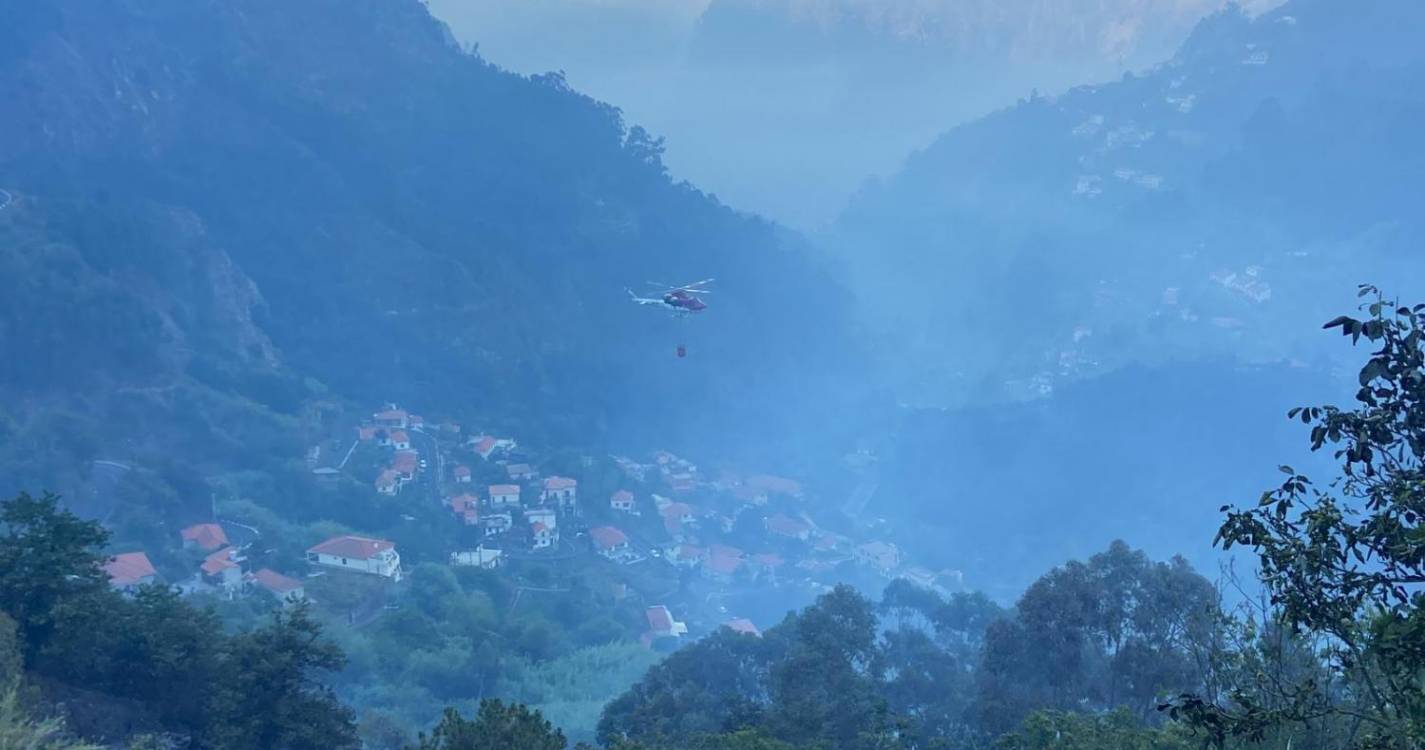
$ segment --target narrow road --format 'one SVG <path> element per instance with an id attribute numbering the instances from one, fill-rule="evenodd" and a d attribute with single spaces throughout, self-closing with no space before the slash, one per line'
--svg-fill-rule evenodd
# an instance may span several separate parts
<path id="1" fill-rule="evenodd" d="M 9 206 L 13 199 L 13 196 L 8 192 L 0 188 L 0 211 L 2 211 Z"/>
<path id="2" fill-rule="evenodd" d="M 360 441 L 355 439 L 354 441 L 337 467 L 339 469 L 343 469 L 349 461 Z"/>

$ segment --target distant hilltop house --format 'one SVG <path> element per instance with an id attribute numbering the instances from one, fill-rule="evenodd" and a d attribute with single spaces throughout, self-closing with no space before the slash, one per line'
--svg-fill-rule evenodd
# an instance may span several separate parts
<path id="1" fill-rule="evenodd" d="M 747 478 L 746 485 L 754 490 L 761 491 L 773 496 L 781 496 L 794 499 L 799 499 L 804 495 L 801 485 L 793 480 L 770 475 L 758 475 Z"/>
<path id="2" fill-rule="evenodd" d="M 399 491 L 401 483 L 399 474 L 393 469 L 386 469 L 379 474 L 374 483 L 376 491 L 381 494 L 391 496 L 396 495 Z"/>
<path id="3" fill-rule="evenodd" d="M 453 471 L 453 478 L 456 483 L 470 483 L 472 480 L 472 471 L 468 466 L 458 465 Z"/>
<path id="4" fill-rule="evenodd" d="M 309 563 L 325 567 L 375 575 L 399 581 L 401 577 L 400 559 L 393 542 L 351 535 L 334 537 L 307 550 L 307 559 Z"/>
<path id="5" fill-rule="evenodd" d="M 455 517 L 466 525 L 473 526 L 479 524 L 480 516 L 478 509 L 478 498 L 471 494 L 467 493 L 450 498 L 450 508 Z"/>
<path id="6" fill-rule="evenodd" d="M 374 425 L 362 425 L 357 427 L 357 440 L 361 442 L 375 441 L 381 432 L 385 431 L 381 427 Z"/>
<path id="7" fill-rule="evenodd" d="M 665 559 L 671 564 L 677 567 L 693 568 L 701 564 L 707 559 L 708 554 L 706 548 L 684 543 L 670 545 L 665 552 Z"/>
<path id="8" fill-rule="evenodd" d="M 557 476 L 552 476 L 544 479 L 540 497 L 542 502 L 555 502 L 562 508 L 573 508 L 576 503 L 578 481 L 572 478 Z"/>
<path id="9" fill-rule="evenodd" d="M 889 576 L 900 564 L 900 550 L 893 544 L 880 541 L 873 541 L 857 546 L 853 552 L 853 557 L 857 562 L 872 568 L 884 576 Z"/>
<path id="10" fill-rule="evenodd" d="M 210 554 L 200 566 L 201 575 L 203 582 L 222 589 L 230 595 L 235 593 L 241 589 L 243 576 L 240 563 L 246 558 L 241 557 L 237 550 L 231 547 L 226 547 Z"/>
<path id="11" fill-rule="evenodd" d="M 488 460 L 497 453 L 506 453 L 515 449 L 517 443 L 512 439 L 483 435 L 470 438 L 467 444 L 473 451 L 483 459 Z"/>
<path id="12" fill-rule="evenodd" d="M 480 522 L 484 530 L 485 536 L 491 536 L 508 532 L 513 528 L 513 516 L 508 512 L 496 512 L 482 516 Z"/>
<path id="13" fill-rule="evenodd" d="M 714 545 L 709 548 L 709 554 L 701 569 L 704 578 L 715 581 L 725 583 L 731 582 L 743 568 L 746 562 L 743 553 L 740 549 L 718 545 Z"/>
<path id="14" fill-rule="evenodd" d="M 933 591 L 943 596 L 949 596 L 964 589 L 963 575 L 960 571 L 952 570 L 943 570 L 938 572 L 933 572 L 923 567 L 910 567 L 896 577 L 919 587 Z"/>
<path id="15" fill-rule="evenodd" d="M 450 565 L 460 567 L 476 567 L 489 570 L 497 568 L 502 562 L 502 550 L 487 548 L 482 545 L 473 550 L 452 553 L 450 557 Z"/>
<path id="16" fill-rule="evenodd" d="M 397 451 L 393 457 L 391 467 L 399 476 L 402 481 L 413 481 L 419 468 L 419 454 L 412 450 L 403 449 Z"/>
<path id="17" fill-rule="evenodd" d="M 787 538 L 805 541 L 809 539 L 812 529 L 808 524 L 800 520 L 782 514 L 778 514 L 764 519 L 764 528 L 770 533 Z"/>
<path id="18" fill-rule="evenodd" d="M 511 481 L 529 481 L 536 478 L 537 473 L 530 465 L 523 463 L 510 464 L 506 467 L 507 475 Z"/>
<path id="19" fill-rule="evenodd" d="M 372 420 L 377 426 L 388 430 L 397 429 L 407 429 L 410 425 L 410 415 L 404 410 L 389 404 L 387 408 L 372 415 Z"/>
<path id="20" fill-rule="evenodd" d="M 635 497 L 633 493 L 627 490 L 620 490 L 612 494 L 610 501 L 611 510 L 627 513 L 631 515 L 639 515 L 635 505 Z"/>
<path id="21" fill-rule="evenodd" d="M 749 620 L 745 618 L 735 618 L 724 623 L 724 626 L 736 633 L 756 637 L 761 637 L 761 634 L 757 627 Z"/>
<path id="22" fill-rule="evenodd" d="M 141 586 L 155 583 L 157 579 L 157 572 L 146 554 L 141 551 L 116 554 L 103 567 L 110 580 L 111 585 L 117 589 L 126 591 Z"/>
<path id="23" fill-rule="evenodd" d="M 250 575 L 248 579 L 249 583 L 256 587 L 267 591 L 285 604 L 297 601 L 305 598 L 305 591 L 302 582 L 267 568 L 263 568 Z"/>
<path id="24" fill-rule="evenodd" d="M 205 523 L 190 526 L 181 530 L 180 535 L 184 549 L 196 549 L 208 552 L 215 551 L 229 545 L 229 541 L 222 527 L 215 523 Z"/>
<path id="25" fill-rule="evenodd" d="M 626 535 L 616 527 L 608 526 L 592 528 L 589 533 L 597 553 L 609 559 L 618 559 L 626 555 L 629 550 L 629 541 Z"/>
<path id="26" fill-rule="evenodd" d="M 502 508 L 519 505 L 521 489 L 519 485 L 507 484 L 489 486 L 489 503 L 492 508 Z"/>
<path id="27" fill-rule="evenodd" d="M 388 439 L 387 444 L 399 451 L 409 450 L 411 447 L 409 433 L 404 430 L 397 429 L 388 433 Z"/>
<path id="28" fill-rule="evenodd" d="M 685 623 L 675 620 L 667 606 L 663 605 L 655 605 L 646 609 L 646 618 L 649 624 L 649 635 L 653 638 L 664 638 L 668 637 L 677 638 L 687 634 L 688 630 Z"/>

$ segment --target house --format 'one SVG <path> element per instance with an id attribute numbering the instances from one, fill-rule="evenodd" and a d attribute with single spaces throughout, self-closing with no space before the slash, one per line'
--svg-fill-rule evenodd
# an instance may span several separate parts
<path id="1" fill-rule="evenodd" d="M 484 528 L 485 536 L 491 536 L 508 532 L 513 528 L 513 519 L 510 513 L 506 512 L 498 512 L 484 515 L 479 521 Z"/>
<path id="2" fill-rule="evenodd" d="M 553 509 L 545 508 L 532 508 L 524 512 L 525 519 L 527 524 L 542 523 L 552 529 L 557 529 L 557 515 Z"/>
<path id="3" fill-rule="evenodd" d="M 200 566 L 201 579 L 209 585 L 216 586 L 232 593 L 240 589 L 242 584 L 242 573 L 240 562 L 244 560 L 233 547 L 228 547 L 211 553 Z"/>
<path id="4" fill-rule="evenodd" d="M 250 575 L 248 579 L 252 585 L 267 591 L 284 603 L 291 603 L 305 598 L 305 592 L 302 582 L 267 568 L 263 568 Z"/>
<path id="5" fill-rule="evenodd" d="M 392 496 L 396 495 L 400 487 L 400 478 L 398 473 L 392 469 L 387 469 L 382 471 L 375 481 L 375 487 L 378 493 L 385 495 Z"/>
<path id="6" fill-rule="evenodd" d="M 399 476 L 402 481 L 413 481 L 419 468 L 419 454 L 412 450 L 399 450 L 394 454 L 391 467 Z"/>
<path id="7" fill-rule="evenodd" d="M 357 440 L 361 442 L 367 442 L 375 440 L 378 436 L 378 433 L 382 432 L 382 428 L 375 425 L 363 425 L 356 428 L 357 434 Z"/>
<path id="8" fill-rule="evenodd" d="M 455 482 L 461 484 L 469 484 L 472 480 L 472 474 L 471 470 L 468 466 L 458 465 L 453 471 L 453 477 Z"/>
<path id="9" fill-rule="evenodd" d="M 750 568 L 755 575 L 775 580 L 778 573 L 785 565 L 785 560 L 779 555 L 771 553 L 761 553 L 751 556 L 749 562 Z"/>
<path id="10" fill-rule="evenodd" d="M 207 552 L 212 552 L 230 545 L 229 541 L 222 527 L 214 522 L 190 526 L 181 530 L 180 535 L 184 549 L 197 549 Z"/>
<path id="11" fill-rule="evenodd" d="M 507 475 L 511 481 L 527 481 L 532 480 L 538 475 L 530 465 L 523 463 L 516 464 L 511 464 L 506 467 Z"/>
<path id="12" fill-rule="evenodd" d="M 401 577 L 400 559 L 393 542 L 352 535 L 345 535 L 331 538 L 309 549 L 306 556 L 309 563 L 325 567 L 375 575 L 399 581 Z"/>
<path id="13" fill-rule="evenodd" d="M 793 480 L 769 475 L 758 475 L 747 478 L 746 485 L 756 490 L 762 491 L 771 496 L 781 496 L 793 499 L 800 499 L 803 495 L 803 491 L 799 483 Z"/>
<path id="14" fill-rule="evenodd" d="M 423 416 L 412 414 L 409 417 L 409 428 L 416 430 L 423 430 L 425 422 Z"/>
<path id="15" fill-rule="evenodd" d="M 394 430 L 389 433 L 389 444 L 397 450 L 402 451 L 409 450 L 411 446 L 409 434 L 404 430 Z"/>
<path id="16" fill-rule="evenodd" d="M 936 575 L 928 569 L 921 567 L 910 567 L 896 577 L 923 589 L 932 590 L 936 589 Z"/>
<path id="17" fill-rule="evenodd" d="M 534 550 L 545 549 L 553 546 L 556 539 L 556 533 L 554 529 L 540 522 L 536 522 L 530 525 L 531 541 L 531 545 Z"/>
<path id="18" fill-rule="evenodd" d="M 453 514 L 465 525 L 478 525 L 480 518 L 478 507 L 478 498 L 472 494 L 466 493 L 450 499 L 449 503 Z"/>
<path id="19" fill-rule="evenodd" d="M 620 490 L 612 494 L 610 501 L 611 510 L 627 513 L 631 515 L 639 515 L 635 507 L 635 497 L 633 493 L 627 490 Z"/>
<path id="20" fill-rule="evenodd" d="M 118 554 L 109 560 L 103 567 L 109 578 L 112 586 L 121 590 L 129 590 L 143 585 L 154 584 L 157 580 L 157 572 L 149 559 L 143 551 Z"/>
<path id="21" fill-rule="evenodd" d="M 558 476 L 551 476 L 544 480 L 540 498 L 542 502 L 555 502 L 562 508 L 573 508 L 576 502 L 577 484 L 576 479 Z"/>
<path id="22" fill-rule="evenodd" d="M 670 475 L 667 480 L 670 490 L 676 493 L 686 493 L 691 492 L 696 489 L 697 485 L 695 477 L 689 473 L 678 473 Z"/>
<path id="23" fill-rule="evenodd" d="M 589 533 L 597 553 L 609 559 L 617 559 L 627 554 L 629 547 L 629 540 L 621 530 L 610 526 L 592 528 Z"/>
<path id="24" fill-rule="evenodd" d="M 492 508 L 502 508 L 519 505 L 521 488 L 517 485 L 507 484 L 493 485 L 489 488 L 489 503 Z"/>
<path id="25" fill-rule="evenodd" d="M 687 544 L 676 544 L 667 549 L 665 557 L 669 563 L 677 567 L 692 568 L 702 563 L 708 558 L 708 553 L 705 548 Z"/>
<path id="26" fill-rule="evenodd" d="M 734 548 L 715 545 L 710 548 L 708 558 L 702 567 L 702 574 L 704 578 L 715 581 L 725 583 L 731 582 L 737 574 L 743 567 L 745 563 L 741 550 Z"/>
<path id="27" fill-rule="evenodd" d="M 408 412 L 391 405 L 385 409 L 372 415 L 373 422 L 379 427 L 387 429 L 404 429 L 410 426 Z"/>
<path id="28" fill-rule="evenodd" d="M 492 570 L 498 567 L 502 562 L 502 550 L 487 548 L 482 545 L 473 550 L 452 553 L 450 557 L 450 565 L 455 566 L 466 566 Z"/>
<path id="29" fill-rule="evenodd" d="M 872 568 L 884 576 L 889 576 L 892 571 L 900 565 L 900 553 L 897 547 L 893 544 L 880 541 L 873 541 L 857 546 L 853 552 L 853 557 L 859 563 Z"/>
<path id="30" fill-rule="evenodd" d="M 646 617 L 649 624 L 649 634 L 655 638 L 671 637 L 676 638 L 688 633 L 686 624 L 674 619 L 668 608 L 664 605 L 655 605 L 646 609 Z"/>
<path id="31" fill-rule="evenodd" d="M 736 633 L 747 635 L 754 637 L 761 637 L 761 634 L 757 627 L 749 620 L 745 618 L 735 618 L 724 623 L 724 626 Z"/>
<path id="32" fill-rule="evenodd" d="M 780 513 L 764 519 L 764 527 L 769 533 L 791 539 L 804 541 L 810 538 L 811 532 L 811 527 L 802 521 Z"/>
<path id="33" fill-rule="evenodd" d="M 466 443 L 472 450 L 483 459 L 489 460 L 493 454 L 513 451 L 517 444 L 513 439 L 503 438 L 482 435 L 473 437 Z"/>

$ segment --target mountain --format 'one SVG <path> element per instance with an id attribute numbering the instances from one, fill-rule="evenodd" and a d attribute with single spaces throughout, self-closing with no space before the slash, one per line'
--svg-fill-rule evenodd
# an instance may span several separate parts
<path id="1" fill-rule="evenodd" d="M 1422 222 L 1409 203 L 1425 186 L 1425 149 L 1414 126 L 1425 109 L 1425 94 L 1415 85 L 1425 68 L 1419 31 L 1425 12 L 1418 4 L 1378 0 L 1348 5 L 1320 0 L 1296 0 L 1257 17 L 1229 9 L 1202 22 L 1171 60 L 1141 75 L 1052 97 L 1036 97 L 946 133 L 891 178 L 867 186 L 840 218 L 830 238 L 850 264 L 848 276 L 883 348 L 882 363 L 898 379 L 906 399 L 939 404 L 1040 395 L 1066 382 L 1130 364 L 1228 356 L 1252 362 L 1289 360 L 1329 370 L 1338 365 L 1310 335 L 1312 325 L 1336 314 L 1359 282 L 1380 282 L 1407 299 L 1420 292 Z"/>
<path id="2" fill-rule="evenodd" d="M 754 56 L 804 58 L 809 55 L 840 56 L 850 47 L 877 48 L 884 54 L 908 54 L 943 60 L 1083 62 L 1093 60 L 1133 65 L 1156 62 L 1161 51 L 1178 43 L 1199 19 L 1229 4 L 1223 0 L 1113 0 L 1089 4 L 1067 4 L 1043 0 L 923 0 L 889 3 L 876 0 L 713 0 L 700 19 L 697 44 L 705 50 L 726 52 L 735 49 Z M 1261 11 L 1276 3 L 1262 0 L 1247 5 Z"/>
<path id="3" fill-rule="evenodd" d="M 63 0 L 0 6 L 0 186 L 13 198 L 0 212 L 0 264 L 5 278 L 0 344 L 10 360 L 0 376 L 7 484 L 58 486 L 83 496 L 85 468 L 94 459 L 198 473 L 300 458 L 304 440 L 327 429 L 331 409 L 392 399 L 482 425 L 515 425 L 531 440 L 573 446 L 706 444 L 770 457 L 828 394 L 841 392 L 858 359 L 846 340 L 848 300 L 800 240 L 667 176 L 655 138 L 625 124 L 616 109 L 573 91 L 560 76 L 516 76 L 464 51 L 418 0 L 301 0 L 278 4 L 251 0 Z M 629 303 L 624 287 L 718 277 L 710 312 L 681 324 Z M 157 475 L 150 488 L 167 487 L 190 512 L 207 499 Z M 765 441 L 732 440 L 751 428 Z"/>

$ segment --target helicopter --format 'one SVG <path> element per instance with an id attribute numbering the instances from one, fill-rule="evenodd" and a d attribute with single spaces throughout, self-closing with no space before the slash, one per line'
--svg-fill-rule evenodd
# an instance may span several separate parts
<path id="1" fill-rule="evenodd" d="M 705 287 L 714 281 L 712 278 L 678 286 L 672 286 L 658 282 L 649 282 L 650 287 L 656 288 L 655 296 L 640 296 L 631 290 L 627 290 L 633 301 L 638 304 L 656 306 L 681 319 L 702 312 L 709 307 L 700 296 L 712 293 Z M 687 349 L 685 345 L 679 344 L 676 349 L 676 354 L 680 359 L 686 357 Z"/>
<path id="2" fill-rule="evenodd" d="M 681 316 L 702 312 L 709 306 L 701 299 L 701 295 L 710 294 L 711 290 L 704 288 L 716 279 L 712 278 L 679 286 L 671 286 L 658 282 L 649 282 L 650 286 L 658 289 L 657 296 L 642 297 L 631 290 L 626 290 L 636 304 L 659 306 L 671 313 Z"/>

